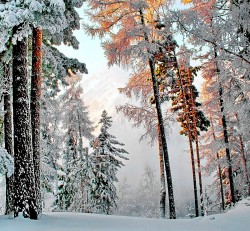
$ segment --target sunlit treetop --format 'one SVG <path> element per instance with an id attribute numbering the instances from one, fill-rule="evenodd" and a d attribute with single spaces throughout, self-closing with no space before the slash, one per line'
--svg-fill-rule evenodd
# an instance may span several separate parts
<path id="1" fill-rule="evenodd" d="M 191 0 L 182 0 L 182 3 L 187 4 L 191 3 L 193 1 Z"/>
<path id="2" fill-rule="evenodd" d="M 109 61 L 109 65 L 120 64 L 126 66 L 130 65 L 133 58 L 138 60 L 138 57 L 142 57 L 148 60 L 146 49 L 155 50 L 158 45 L 152 42 L 155 37 L 156 31 L 158 34 L 156 27 L 156 22 L 160 19 L 164 6 L 171 4 L 172 1 L 160 0 L 119 0 L 90 0 L 87 14 L 91 22 L 91 25 L 84 25 L 84 27 L 91 36 L 98 36 L 104 40 L 103 45 L 105 52 L 105 54 Z M 149 41 L 145 42 L 144 36 L 145 32 L 149 35 Z M 142 24 L 142 16 L 144 21 Z"/>
<path id="3" fill-rule="evenodd" d="M 144 15 L 147 19 L 147 22 L 151 22 L 154 15 L 158 14 L 159 8 L 164 4 L 168 4 L 172 1 L 158 0 L 138 0 L 140 1 L 130 0 L 121 1 L 115 0 L 89 0 L 89 10 L 87 10 L 87 14 L 94 25 L 95 23 L 95 28 L 92 24 L 92 28 L 89 31 L 92 36 L 97 35 L 101 37 L 105 34 L 111 32 L 113 28 L 121 27 L 123 24 L 128 23 L 126 24 L 134 23 L 136 19 L 136 15 L 139 19 L 139 13 L 138 15 L 139 10 L 144 10 Z"/>

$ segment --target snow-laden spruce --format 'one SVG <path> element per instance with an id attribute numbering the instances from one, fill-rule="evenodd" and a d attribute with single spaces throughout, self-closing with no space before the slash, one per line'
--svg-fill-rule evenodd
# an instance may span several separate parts
<path id="1" fill-rule="evenodd" d="M 99 122 L 101 125 L 100 133 L 97 138 L 93 140 L 91 144 L 94 150 L 92 154 L 91 152 L 90 158 L 93 165 L 93 169 L 94 177 L 90 179 L 89 188 L 89 199 L 91 204 L 91 208 L 92 212 L 98 213 L 111 214 L 112 210 L 116 207 L 116 201 L 117 197 L 116 190 L 114 183 L 118 181 L 116 175 L 118 171 L 118 168 L 120 168 L 124 165 L 122 160 L 129 160 L 126 156 L 128 152 L 118 146 L 123 146 L 124 144 L 119 142 L 116 137 L 110 134 L 108 130 L 112 125 L 112 121 L 110 115 L 109 117 L 107 113 L 104 109 Z"/>
<path id="2" fill-rule="evenodd" d="M 84 1 L 84 0 L 67 1 L 61 0 L 45 0 L 41 1 L 37 0 L 20 0 L 16 1 L 12 0 L 5 3 L 0 2 L 0 52 L 7 50 L 7 45 L 11 38 L 12 43 L 15 44 L 17 40 L 21 40 L 31 34 L 33 27 L 37 28 L 41 28 L 46 31 L 46 37 L 50 39 L 52 43 L 58 45 L 62 43 L 62 42 L 75 48 L 78 48 L 79 43 L 73 35 L 72 31 L 80 28 L 80 19 L 79 15 L 75 9 L 81 7 Z M 13 34 L 13 30 L 14 26 L 19 27 L 19 31 Z"/>
<path id="3" fill-rule="evenodd" d="M 54 205 L 54 210 L 59 211 L 74 211 L 87 212 L 87 208 L 86 204 L 87 198 L 85 195 L 87 191 L 86 185 L 91 175 L 91 168 L 88 159 L 88 148 L 83 145 L 94 137 L 92 134 L 94 128 L 92 123 L 89 118 L 88 109 L 82 99 L 83 97 L 83 90 L 80 84 L 80 77 L 73 74 L 70 78 L 66 78 L 67 83 L 69 86 L 63 94 L 52 101 L 46 100 L 47 105 L 46 112 L 47 117 L 45 118 L 47 126 L 47 130 L 46 135 L 44 132 L 44 142 L 43 144 L 46 149 L 44 153 L 44 166 L 50 167 L 58 172 L 55 177 L 59 180 L 57 182 L 56 199 Z M 48 182 L 49 188 L 53 188 L 52 183 Z M 45 175 L 46 178 L 51 178 L 54 176 Z M 58 159 L 62 159 L 62 162 L 58 163 Z"/>

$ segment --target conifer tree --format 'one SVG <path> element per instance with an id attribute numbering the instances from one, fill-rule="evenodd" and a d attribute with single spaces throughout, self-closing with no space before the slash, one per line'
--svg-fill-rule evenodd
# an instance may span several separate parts
<path id="1" fill-rule="evenodd" d="M 82 99 L 83 94 L 83 90 L 79 83 L 80 80 L 78 76 L 72 74 L 72 77 L 67 78 L 67 82 L 69 85 L 65 92 L 60 98 L 61 116 L 60 120 L 63 124 L 63 128 L 67 131 L 63 138 L 63 142 L 65 143 L 62 159 L 63 159 L 63 164 L 61 167 L 59 178 L 58 193 L 55 203 L 55 210 L 72 211 L 87 211 L 86 198 L 81 198 L 81 204 L 74 200 L 79 200 L 79 195 L 86 195 L 87 188 L 85 186 L 87 179 L 89 179 L 88 171 L 90 167 L 88 159 L 88 152 L 83 146 L 83 141 L 89 140 L 93 138 L 92 132 L 94 128 L 91 121 L 90 121 L 87 109 Z"/>
<path id="2" fill-rule="evenodd" d="M 245 138 L 242 140 L 248 140 L 249 129 L 243 128 L 240 126 L 246 123 L 246 118 L 249 117 L 249 99 L 246 95 L 249 90 L 249 84 L 246 80 L 248 75 L 250 66 L 249 58 L 246 54 L 249 40 L 246 36 L 249 29 L 242 25 L 248 25 L 249 17 L 245 17 L 249 10 L 249 1 L 240 1 L 232 2 L 228 1 L 225 5 L 223 1 L 198 1 L 194 0 L 193 3 L 192 11 L 185 11 L 185 20 L 178 20 L 180 27 L 193 38 L 192 43 L 196 46 L 210 46 L 210 51 L 204 55 L 198 57 L 203 61 L 213 62 L 211 69 L 207 70 L 211 77 L 215 72 L 217 83 L 213 86 L 217 86 L 217 91 L 219 95 L 218 101 L 219 103 L 218 110 L 221 114 L 220 119 L 222 123 L 224 142 L 224 148 L 227 161 L 228 177 L 230 184 L 229 194 L 231 198 L 231 202 L 235 203 L 236 199 L 235 193 L 236 189 L 234 178 L 234 171 L 236 171 L 237 155 L 235 155 L 233 141 L 237 140 L 235 136 L 231 131 L 237 127 L 237 134 L 241 133 Z M 239 119 L 240 123 L 235 123 L 235 127 L 232 129 L 231 124 L 232 120 L 235 116 L 235 112 L 239 112 L 240 117 Z M 183 22 L 189 21 L 189 24 Z M 231 105 L 233 101 L 234 106 Z"/>
<path id="3" fill-rule="evenodd" d="M 139 67 L 146 69 L 149 69 L 151 75 L 153 92 L 156 104 L 157 117 L 160 128 L 163 149 L 165 164 L 165 168 L 167 180 L 170 212 L 170 218 L 174 219 L 176 218 L 173 188 L 169 157 L 163 122 L 163 118 L 160 105 L 158 88 L 155 73 L 154 52 L 158 49 L 159 44 L 152 43 L 157 36 L 155 25 L 155 17 L 157 17 L 158 9 L 163 5 L 163 1 L 143 1 L 133 2 L 128 0 L 126 1 L 115 1 L 111 2 L 107 1 L 99 1 L 91 0 L 90 2 L 92 9 L 87 12 L 91 20 L 97 24 L 93 26 L 85 26 L 86 30 L 93 36 L 100 36 L 101 38 L 108 34 L 109 37 L 103 44 L 110 65 L 118 64 L 126 67 L 130 66 L 138 68 L 137 64 L 140 63 Z"/>
<path id="4" fill-rule="evenodd" d="M 40 120 L 40 105 L 42 90 L 42 30 L 39 28 L 33 28 L 32 43 L 32 67 L 31 86 L 30 101 L 31 121 L 32 139 L 33 159 L 35 179 L 35 189 L 37 194 L 36 197 L 36 203 L 38 207 L 38 212 L 41 213 L 41 199 L 40 176 L 40 168 L 41 150 L 40 139 L 41 135 L 40 128 L 41 125 Z"/>
<path id="5" fill-rule="evenodd" d="M 203 215 L 203 199 L 201 173 L 200 158 L 198 140 L 198 136 L 201 131 L 207 131 L 207 128 L 210 124 L 204 115 L 202 111 L 197 109 L 201 104 L 195 101 L 198 96 L 197 88 L 192 84 L 198 68 L 193 68 L 180 67 L 178 71 L 178 76 L 176 88 L 172 90 L 173 95 L 172 95 L 173 102 L 172 103 L 172 111 L 179 111 L 177 119 L 181 124 L 182 129 L 180 133 L 188 136 L 189 140 L 190 151 L 192 166 L 194 187 L 195 203 L 196 212 L 196 216 L 198 216 L 198 212 L 197 193 L 195 168 L 192 143 L 194 140 L 196 145 L 197 159 L 198 171 L 200 191 L 201 209 Z"/>
<path id="6" fill-rule="evenodd" d="M 29 33 L 29 28 L 38 28 L 40 27 L 47 30 L 47 35 L 52 35 L 54 34 L 61 35 L 64 29 L 63 35 L 64 41 L 66 44 L 69 40 L 73 41 L 70 44 L 75 46 L 76 43 L 72 35 L 72 30 L 73 24 L 79 24 L 79 18 L 74 8 L 76 6 L 80 7 L 83 1 L 76 1 L 67 4 L 67 16 L 65 13 L 65 1 L 48 2 L 39 0 L 39 1 L 14 1 L 0 1 L 6 4 L 0 14 L 1 28 L 1 43 L 0 52 L 7 49 L 6 44 L 12 39 L 14 46 L 19 42 L 15 40 L 25 40 Z M 28 187 L 32 189 L 36 189 L 35 193 L 31 192 L 30 195 L 35 209 L 37 203 L 39 203 L 40 187 L 40 170 L 39 163 L 40 159 L 39 144 L 40 135 L 39 132 L 39 96 L 41 94 L 37 88 L 38 85 L 33 84 L 31 89 L 33 89 L 31 98 L 36 100 L 31 103 L 32 115 L 36 113 L 33 125 L 34 129 L 33 138 L 33 144 L 35 153 L 34 158 L 34 163 L 35 177 L 36 177 L 35 182 L 36 186 L 29 185 Z M 33 76 L 39 76 L 40 80 L 32 82 L 34 83 L 41 82 L 41 62 L 38 64 L 41 59 L 41 55 L 36 61 L 36 66 L 33 70 Z M 26 129 L 28 137 L 30 132 L 26 128 L 30 126 L 29 123 L 29 112 L 26 113 L 27 118 L 25 118 L 26 122 L 22 119 L 26 123 L 25 131 Z M 37 218 L 37 214 L 27 214 L 31 211 L 25 211 L 25 216 Z M 40 55 L 42 41 L 40 36 L 39 48 L 37 43 L 34 48 L 38 48 Z M 30 174 L 34 174 L 31 165 L 28 170 Z M 26 92 L 24 85 L 20 85 L 21 91 Z M 32 175 L 27 174 L 25 177 L 29 178 L 33 181 Z M 13 70 L 16 70 L 16 64 L 13 60 Z M 32 150 L 28 147 L 27 151 L 30 156 Z M 20 202 L 19 206 L 23 207 L 26 202 Z M 31 142 L 31 138 L 27 138 L 25 143 Z M 16 97 L 22 96 L 20 94 L 17 96 L 14 91 L 13 96 Z M 16 107 L 15 102 L 19 99 L 14 98 L 13 102 Z M 74 10 L 73 17 L 71 17 L 70 12 Z M 19 101 L 29 99 L 25 95 L 25 99 L 20 99 Z M 25 195 L 19 197 L 27 200 Z M 7 15 L 13 15 L 12 20 Z M 17 193 L 23 194 L 22 189 Z M 21 57 L 22 61 L 28 57 Z M 14 117 L 14 124 L 18 121 Z M 72 18 L 66 22 L 66 18 Z M 24 168 L 28 169 L 28 163 Z M 38 68 L 40 73 L 36 74 Z M 31 162 L 33 162 L 33 157 L 31 156 Z M 16 117 L 20 118 L 17 112 Z M 38 212 L 34 210 L 31 212 L 36 213 Z M 13 75 L 18 74 L 13 71 Z M 34 36 L 35 38 L 39 38 L 39 36 Z M 25 182 L 30 180 L 24 179 Z M 27 73 L 27 69 L 23 71 Z M 16 84 L 14 80 L 12 84 Z M 18 87 L 18 83 L 14 88 Z M 15 109 L 14 107 L 14 115 L 15 117 Z M 14 125 L 14 133 L 16 130 Z M 23 50 L 28 49 L 23 47 Z M 16 57 L 12 56 L 14 60 Z M 16 138 L 19 134 L 15 135 Z M 22 68 L 28 68 L 23 66 Z M 24 144 L 29 146 L 29 144 Z"/>
<path id="7" fill-rule="evenodd" d="M 122 161 L 129 159 L 125 156 L 129 153 L 123 149 L 119 147 L 124 145 L 117 140 L 115 136 L 109 134 L 108 130 L 112 125 L 112 121 L 110 116 L 108 116 L 107 112 L 104 110 L 101 116 L 99 123 L 101 126 L 100 133 L 96 139 L 92 142 L 92 146 L 94 150 L 90 157 L 93 164 L 93 170 L 94 178 L 90 182 L 89 189 L 90 187 L 89 195 L 89 199 L 92 207 L 92 211 L 98 213 L 111 214 L 112 210 L 116 207 L 116 201 L 117 197 L 116 192 L 116 188 L 114 184 L 117 180 L 116 174 L 117 174 L 119 168 L 120 168 L 124 165 Z"/>
<path id="8" fill-rule="evenodd" d="M 14 175 L 15 183 L 14 181 L 15 193 L 15 218 L 19 212 L 23 212 L 24 217 L 29 217 L 32 219 L 37 219 L 38 215 L 35 186 L 33 161 L 31 141 L 31 135 L 30 118 L 29 107 L 28 84 L 28 67 L 27 63 L 28 49 L 28 39 L 27 37 L 17 41 L 13 48 L 13 113 L 14 135 L 15 170 Z M 15 27 L 13 31 L 14 34 L 21 30 L 23 25 Z"/>

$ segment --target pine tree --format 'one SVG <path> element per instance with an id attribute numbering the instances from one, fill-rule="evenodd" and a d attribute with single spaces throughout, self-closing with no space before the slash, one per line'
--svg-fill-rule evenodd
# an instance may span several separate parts
<path id="1" fill-rule="evenodd" d="M 112 126 L 112 121 L 110 116 L 108 116 L 107 112 L 104 110 L 101 116 L 99 123 L 101 126 L 100 133 L 96 139 L 92 142 L 92 146 L 94 150 L 90 157 L 93 164 L 94 164 L 93 169 L 94 178 L 91 181 L 89 187 L 90 187 L 89 198 L 92 208 L 92 212 L 100 213 L 111 214 L 113 208 L 116 207 L 116 201 L 117 197 L 116 192 L 116 188 L 114 184 L 117 180 L 116 174 L 117 174 L 119 168 L 123 167 L 122 159 L 125 160 L 129 159 L 125 156 L 128 154 L 124 149 L 119 147 L 125 145 L 116 140 L 116 137 L 108 133 L 108 129 Z"/>
<path id="2" fill-rule="evenodd" d="M 87 109 L 82 99 L 83 95 L 83 90 L 79 83 L 80 80 L 78 76 L 73 75 L 67 79 L 69 85 L 64 94 L 60 96 L 60 100 L 61 116 L 60 120 L 63 125 L 62 127 L 67 131 L 63 138 L 63 142 L 65 143 L 62 159 L 63 159 L 63 164 L 60 171 L 65 173 L 58 176 L 60 184 L 58 186 L 58 194 L 55 202 L 56 210 L 73 211 L 80 211 L 82 212 L 87 210 L 86 202 L 87 198 L 82 198 L 80 196 L 86 196 L 87 189 L 85 186 L 90 174 L 89 172 L 90 166 L 88 159 L 88 152 L 83 146 L 83 141 L 93 139 L 92 131 L 94 129 L 91 121 L 90 121 Z M 79 201 L 79 197 L 81 198 L 81 203 Z"/>
<path id="3" fill-rule="evenodd" d="M 29 217 L 32 219 L 37 219 L 38 213 L 36 201 L 36 197 L 33 162 L 31 138 L 30 115 L 29 110 L 28 83 L 27 57 L 28 53 L 28 38 L 23 38 L 22 40 L 18 41 L 13 46 L 13 112 L 14 134 L 14 142 L 15 164 L 14 182 L 15 192 L 15 216 L 18 216 L 18 212 L 23 212 L 24 217 Z M 21 30 L 22 25 L 13 29 L 14 34 Z"/>
<path id="4" fill-rule="evenodd" d="M 152 218 L 159 217 L 160 215 L 160 208 L 158 205 L 158 200 L 160 192 L 159 187 L 160 187 L 159 180 L 156 178 L 154 170 L 149 166 L 145 166 L 140 180 L 138 186 L 136 193 L 136 196 L 134 204 L 136 205 L 139 215 L 143 217 L 148 217 Z"/>
<path id="5" fill-rule="evenodd" d="M 197 56 L 202 60 L 213 62 L 213 67 L 209 70 L 211 77 L 214 73 L 217 77 L 217 91 L 219 96 L 218 101 L 219 103 L 218 110 L 221 114 L 220 119 L 222 123 L 224 142 L 224 148 L 228 167 L 227 176 L 229 180 L 230 184 L 229 194 L 233 203 L 237 200 L 235 193 L 238 186 L 239 179 L 234 181 L 234 173 L 237 169 L 238 158 L 235 151 L 237 144 L 236 140 L 239 139 L 235 135 L 242 134 L 243 140 L 248 140 L 249 130 L 247 126 L 241 127 L 243 124 L 247 124 L 246 119 L 249 115 L 249 99 L 246 94 L 249 90 L 249 84 L 246 80 L 249 72 L 250 64 L 249 58 L 246 53 L 249 41 L 247 37 L 248 29 L 243 25 L 247 25 L 250 18 L 245 16 L 249 13 L 249 1 L 228 2 L 225 5 L 223 1 L 204 1 L 201 5 L 199 1 L 192 1 L 194 4 L 193 10 L 183 13 L 184 19 L 179 20 L 180 27 L 192 37 L 192 43 L 199 47 L 209 46 L 211 50 L 203 55 Z M 239 123 L 234 123 L 234 116 L 238 111 L 240 116 Z M 234 126 L 230 126 L 233 121 Z M 188 20 L 190 23 L 186 23 Z M 231 132 L 237 130 L 237 132 Z"/>
<path id="6" fill-rule="evenodd" d="M 193 176 L 194 190 L 195 202 L 195 206 L 196 216 L 198 216 L 198 202 L 196 180 L 195 167 L 193 149 L 192 142 L 195 141 L 196 146 L 198 171 L 200 191 L 201 209 L 203 215 L 202 203 L 203 199 L 200 161 L 198 138 L 200 131 L 207 131 L 207 127 L 209 126 L 209 122 L 204 115 L 202 111 L 197 109 L 201 104 L 195 101 L 198 96 L 197 88 L 192 84 L 198 68 L 192 68 L 180 67 L 178 70 L 177 84 L 176 88 L 172 90 L 173 95 L 172 96 L 172 111 L 179 111 L 177 119 L 181 124 L 182 129 L 180 133 L 188 136 L 189 142 L 191 159 Z"/>
<path id="7" fill-rule="evenodd" d="M 40 167 L 41 151 L 40 139 L 41 135 L 40 128 L 40 105 L 42 90 L 42 30 L 39 28 L 33 28 L 32 45 L 32 66 L 31 89 L 30 104 L 31 118 L 32 140 L 33 157 L 34 167 L 35 181 L 36 199 L 36 203 L 38 207 L 38 211 L 40 214 L 42 209 L 41 204 L 40 171 Z"/>
<path id="8" fill-rule="evenodd" d="M 89 196 L 89 182 L 95 177 L 92 171 L 93 169 L 93 164 L 90 159 L 89 156 L 88 152 L 88 148 L 82 148 L 80 153 L 78 154 L 82 154 L 78 157 L 77 161 L 77 165 L 72 174 L 74 177 L 75 185 L 76 183 L 77 190 L 74 195 L 72 203 L 70 207 L 70 211 L 84 212 L 87 213 L 91 212 L 91 206 Z"/>
<path id="9" fill-rule="evenodd" d="M 153 92 L 156 104 L 157 117 L 160 128 L 165 164 L 165 168 L 167 180 L 170 210 L 170 218 L 176 219 L 172 179 L 168 151 L 163 122 L 163 118 L 160 105 L 160 101 L 155 73 L 154 53 L 159 45 L 154 43 L 153 42 L 157 35 L 154 25 L 155 16 L 157 17 L 158 9 L 163 5 L 162 1 L 142 1 L 134 3 L 128 0 L 123 2 L 117 1 L 112 2 L 104 1 L 97 1 L 94 0 L 90 1 L 92 9 L 88 11 L 89 18 L 98 24 L 95 26 L 85 26 L 86 30 L 93 36 L 97 36 L 104 37 L 104 35 L 108 35 L 109 37 L 103 44 L 110 65 L 118 64 L 126 67 L 130 66 L 138 68 L 138 62 L 140 68 L 149 69 L 151 75 Z M 115 28 L 116 33 L 112 33 L 114 28 Z"/>
<path id="10" fill-rule="evenodd" d="M 34 214 L 41 211 L 40 198 L 40 120 L 39 103 L 41 92 L 41 60 L 42 38 L 41 33 L 43 28 L 46 33 L 46 37 L 51 41 L 56 35 L 62 37 L 64 42 L 76 48 L 77 48 L 77 42 L 73 34 L 72 30 L 79 28 L 79 16 L 74 7 L 80 7 L 83 2 L 82 0 L 72 2 L 64 1 L 34 1 L 31 2 L 27 1 L 0 1 L 1 7 L 0 19 L 1 25 L 1 43 L 0 47 L 1 57 L 2 58 L 2 51 L 8 50 L 8 43 L 13 42 L 15 47 L 18 41 L 26 40 L 29 33 L 30 29 L 34 29 L 33 62 L 31 96 L 31 102 L 30 104 L 32 120 L 32 139 L 30 137 L 26 137 L 26 142 L 23 146 L 28 145 L 27 151 L 33 160 L 29 167 L 29 175 L 23 176 L 31 179 L 22 179 L 27 182 L 28 186 L 31 190 L 35 189 L 36 193 L 31 191 L 30 196 L 35 198 L 31 199 L 34 206 L 31 207 L 33 215 L 28 214 L 31 211 L 25 212 L 25 216 L 32 218 L 32 215 L 36 220 L 37 214 Z M 28 118 L 22 119 L 25 124 L 23 128 L 28 131 L 26 135 L 30 136 L 28 128 L 30 125 L 29 111 L 25 111 L 24 113 Z M 14 117 L 15 115 L 15 102 L 24 100 L 22 99 L 17 99 L 22 95 L 20 94 L 16 96 L 14 91 L 14 105 Z M 77 63 L 80 63 L 73 59 L 73 71 L 78 69 Z M 19 87 L 24 92 L 28 91 L 23 86 L 28 87 L 26 79 L 24 85 Z M 23 68 L 26 76 L 27 74 L 27 67 L 24 66 L 28 64 L 23 62 Z M 32 155 L 29 142 L 30 142 L 32 140 L 34 155 Z M 35 187 L 33 187 L 32 175 L 35 174 Z M 13 70 L 16 70 L 16 63 L 13 61 Z M 26 49 L 23 46 L 23 50 L 27 50 L 27 42 L 25 42 Z M 21 202 L 19 206 L 23 207 L 25 203 Z M 16 133 L 15 127 L 20 126 L 14 124 L 14 131 Z M 28 58 L 26 57 L 21 57 L 22 61 Z M 84 72 L 87 72 L 84 64 L 83 66 Z M 29 98 L 25 96 L 25 99 L 28 103 Z M 7 15 L 12 15 L 12 21 Z M 33 209 L 38 206 L 37 211 Z M 27 200 L 26 196 L 21 197 Z M 5 4 L 3 8 L 1 3 Z M 17 85 L 12 88 L 18 88 Z M 17 73 L 13 71 L 13 75 Z M 18 121 L 14 119 L 14 123 Z M 15 54 L 15 49 L 12 54 Z M 13 80 L 13 85 L 16 84 Z M 21 144 L 20 146 L 16 148 L 21 148 Z M 34 166 L 34 173 L 32 169 Z"/>

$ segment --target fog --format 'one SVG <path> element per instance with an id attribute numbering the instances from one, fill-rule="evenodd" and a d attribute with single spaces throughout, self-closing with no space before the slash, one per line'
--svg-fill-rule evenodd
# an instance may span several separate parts
<path id="1" fill-rule="evenodd" d="M 156 142 L 153 147 L 149 144 L 149 140 L 144 140 L 139 142 L 141 136 L 144 132 L 143 129 L 132 128 L 131 123 L 120 113 L 116 113 L 116 106 L 129 102 L 129 100 L 118 92 L 118 87 L 123 87 L 128 80 L 129 76 L 129 73 L 117 67 L 108 69 L 108 68 L 102 70 L 98 73 L 85 75 L 82 81 L 82 84 L 84 88 L 84 99 L 85 103 L 89 108 L 90 116 L 91 120 L 97 124 L 103 110 L 106 110 L 113 119 L 113 125 L 110 131 L 111 134 L 116 136 L 119 141 L 125 144 L 125 148 L 129 153 L 129 160 L 124 162 L 125 166 L 121 168 L 118 175 L 119 179 L 127 177 L 129 183 L 132 187 L 136 187 L 145 167 L 146 166 L 150 166 L 156 173 L 159 177 L 158 145 Z M 176 123 L 167 139 L 169 151 L 169 155 L 172 173 L 175 197 L 176 203 L 181 203 L 193 198 L 192 176 L 190 160 L 187 144 L 187 139 L 179 134 L 180 129 Z M 98 126 L 95 133 L 98 134 Z"/>
<path id="2" fill-rule="evenodd" d="M 82 86 L 84 90 L 84 103 L 89 106 L 90 117 L 96 126 L 104 109 L 113 119 L 113 125 L 110 131 L 111 134 L 116 136 L 119 141 L 125 144 L 125 148 L 129 153 L 129 160 L 124 162 L 125 166 L 119 171 L 118 177 L 121 179 L 126 176 L 130 185 L 136 187 L 146 165 L 148 165 L 159 175 L 159 165 L 157 147 L 157 143 L 152 147 L 148 144 L 149 140 L 139 142 L 140 138 L 144 131 L 140 129 L 133 128 L 126 118 L 120 113 L 116 113 L 116 106 L 127 103 L 129 100 L 118 92 L 118 88 L 124 87 L 129 78 L 129 72 L 118 67 L 107 68 L 107 61 L 98 39 L 91 39 L 85 35 L 83 31 L 78 31 L 74 33 L 80 42 L 80 46 L 79 50 L 75 51 L 71 48 L 63 46 L 59 48 L 66 56 L 79 59 L 79 61 L 86 63 L 89 73 L 82 78 Z M 186 137 L 179 135 L 179 127 L 177 123 L 172 129 L 172 132 L 167 139 L 173 182 L 175 198 L 176 203 L 182 203 L 193 199 L 193 190 L 191 164 L 187 141 Z M 98 126 L 95 132 L 98 135 Z"/>

